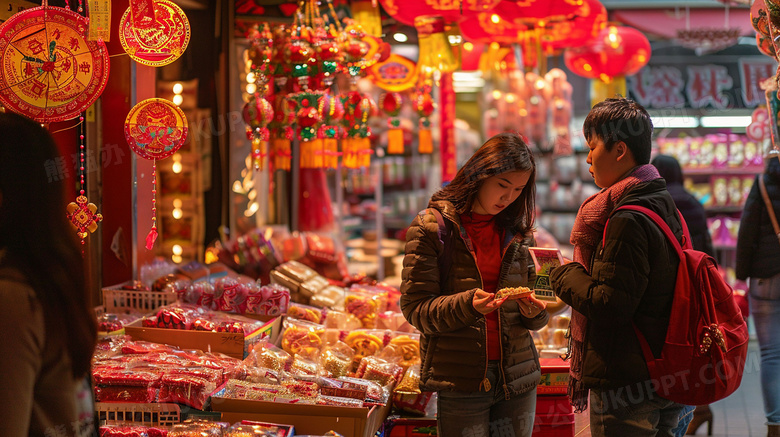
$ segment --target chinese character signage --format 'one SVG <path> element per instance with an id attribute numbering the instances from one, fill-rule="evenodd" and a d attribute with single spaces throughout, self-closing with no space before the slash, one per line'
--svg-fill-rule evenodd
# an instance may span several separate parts
<path id="1" fill-rule="evenodd" d="M 765 103 L 764 93 L 760 88 L 760 82 L 774 76 L 777 63 L 764 57 L 743 57 L 735 64 L 712 64 L 647 66 L 628 79 L 629 96 L 648 108 L 686 107 L 691 108 L 752 108 Z"/>

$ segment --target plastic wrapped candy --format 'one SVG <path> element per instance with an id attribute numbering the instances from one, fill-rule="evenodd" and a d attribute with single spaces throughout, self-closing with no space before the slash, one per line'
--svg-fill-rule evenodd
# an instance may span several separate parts
<path id="1" fill-rule="evenodd" d="M 342 342 L 338 342 L 325 348 L 320 355 L 320 373 L 329 377 L 335 377 L 346 376 L 349 372 L 354 354 L 352 348 Z"/>
<path id="2" fill-rule="evenodd" d="M 284 320 L 284 330 L 282 333 L 281 345 L 284 350 L 293 355 L 300 353 L 308 355 L 312 351 L 318 351 L 322 345 L 322 340 L 320 336 L 324 330 L 322 326 L 308 322 L 289 318 Z"/>
<path id="3" fill-rule="evenodd" d="M 344 338 L 344 342 L 355 351 L 355 359 L 360 361 L 363 357 L 375 355 L 383 348 L 383 339 L 369 331 L 361 330 L 351 332 Z"/>
<path id="4" fill-rule="evenodd" d="M 361 400 L 344 397 L 322 395 L 317 397 L 317 405 L 328 405 L 342 407 L 354 407 L 359 408 L 363 407 L 363 401 Z"/>
<path id="5" fill-rule="evenodd" d="M 400 383 L 394 388 L 394 393 L 405 394 L 417 394 L 421 393 L 419 388 L 420 378 L 420 364 L 415 364 L 407 369 Z"/>
<path id="6" fill-rule="evenodd" d="M 384 386 L 400 381 L 403 374 L 403 369 L 400 365 L 386 361 L 377 357 L 364 357 L 361 361 L 359 366 L 355 374 L 356 377 L 371 381 L 375 381 Z"/>
<path id="7" fill-rule="evenodd" d="M 246 361 L 259 367 L 262 367 L 270 369 L 276 372 L 286 371 L 292 363 L 292 356 L 287 352 L 276 347 L 276 346 L 265 343 L 258 347 L 256 347 L 245 360 Z"/>
<path id="8" fill-rule="evenodd" d="M 420 362 L 420 358 L 419 335 L 415 334 L 405 334 L 394 337 L 382 351 L 380 357 L 390 361 L 396 362 L 406 370 L 411 366 Z"/>
<path id="9" fill-rule="evenodd" d="M 323 314 L 321 309 L 297 303 L 291 303 L 287 311 L 287 315 L 291 318 L 308 321 L 314 323 L 319 324 L 323 322 Z"/>
<path id="10" fill-rule="evenodd" d="M 189 286 L 185 294 L 184 301 L 196 305 L 207 308 L 211 308 L 212 304 L 213 304 L 215 291 L 214 285 L 207 281 L 194 282 Z"/>
<path id="11" fill-rule="evenodd" d="M 288 311 L 290 300 L 290 290 L 282 285 L 275 284 L 265 285 L 253 290 L 247 297 L 246 308 L 247 313 L 271 316 L 277 316 Z"/>
<path id="12" fill-rule="evenodd" d="M 226 385 L 224 396 L 228 398 L 256 400 L 264 400 L 271 401 L 278 393 L 287 391 L 284 387 L 274 384 L 256 383 L 252 383 L 244 381 L 234 380 L 229 380 Z"/>

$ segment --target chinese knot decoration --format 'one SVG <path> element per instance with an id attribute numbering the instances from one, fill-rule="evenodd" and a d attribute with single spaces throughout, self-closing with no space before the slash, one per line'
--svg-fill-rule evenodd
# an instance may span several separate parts
<path id="1" fill-rule="evenodd" d="M 429 154 L 433 152 L 433 142 L 432 138 L 430 117 L 435 109 L 435 105 L 432 98 L 430 86 L 426 85 L 416 91 L 413 97 L 413 105 L 419 117 L 418 150 L 420 154 Z"/>
<path id="2" fill-rule="evenodd" d="M 402 103 L 402 97 L 400 93 L 390 92 L 392 93 L 382 93 L 379 98 L 379 106 L 388 117 L 387 146 L 387 154 L 404 154 L 403 130 L 400 127 L 400 121 L 397 116 L 400 114 Z"/>

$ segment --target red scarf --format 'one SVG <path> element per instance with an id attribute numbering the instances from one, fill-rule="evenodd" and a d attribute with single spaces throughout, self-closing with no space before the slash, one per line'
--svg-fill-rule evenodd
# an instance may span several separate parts
<path id="1" fill-rule="evenodd" d="M 611 213 L 627 191 L 639 184 L 661 178 L 654 165 L 646 164 L 634 168 L 628 176 L 585 200 L 579 210 L 571 234 L 570 242 L 574 245 L 573 260 L 583 265 L 589 274 L 593 255 L 602 239 L 605 225 Z M 572 316 L 570 324 L 570 341 L 568 355 L 570 362 L 570 379 L 568 393 L 571 403 L 574 407 L 576 412 L 581 412 L 587 409 L 588 399 L 588 389 L 582 386 L 582 369 L 587 327 L 587 319 L 576 311 L 572 311 Z"/>

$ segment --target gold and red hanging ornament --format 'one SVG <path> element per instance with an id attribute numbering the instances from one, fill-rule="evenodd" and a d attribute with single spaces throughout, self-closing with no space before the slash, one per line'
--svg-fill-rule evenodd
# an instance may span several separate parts
<path id="1" fill-rule="evenodd" d="M 156 197 L 157 189 L 156 161 L 173 155 L 186 142 L 188 127 L 186 116 L 180 108 L 169 101 L 157 98 L 152 98 L 143 101 L 134 106 L 129 112 L 125 122 L 125 136 L 129 146 L 139 156 L 143 158 L 153 160 L 153 171 L 151 177 L 153 186 L 152 213 L 152 227 L 146 238 L 146 250 L 152 250 L 157 237 Z"/>
<path id="2" fill-rule="evenodd" d="M 300 93 L 288 94 L 287 99 L 291 102 L 290 106 L 295 112 L 295 122 L 298 127 L 297 135 L 300 140 L 300 162 L 301 168 L 322 168 L 324 155 L 323 144 L 322 140 L 318 136 L 318 126 L 321 121 L 319 109 L 319 101 L 322 96 L 322 92 L 298 92 Z"/>
<path id="3" fill-rule="evenodd" d="M 335 31 L 332 25 L 325 27 L 322 25 L 315 29 L 314 36 L 314 46 L 317 60 L 319 67 L 319 72 L 318 76 L 320 85 L 316 87 L 318 89 L 329 88 L 333 83 L 340 64 L 341 54 Z"/>
<path id="4" fill-rule="evenodd" d="M 430 118 L 436 108 L 431 95 L 431 86 L 425 85 L 416 91 L 413 97 L 413 102 L 414 108 L 419 117 L 418 150 L 420 154 L 429 154 L 433 152 L 433 143 Z"/>
<path id="5" fill-rule="evenodd" d="M 351 0 L 351 12 L 354 20 L 361 25 L 365 32 L 369 35 L 380 38 L 382 37 L 382 27 L 380 11 L 377 0 Z"/>
<path id="6" fill-rule="evenodd" d="M 587 78 L 593 79 L 591 94 L 591 103 L 594 104 L 617 94 L 626 96 L 625 76 L 635 74 L 648 63 L 651 55 L 651 48 L 648 39 L 639 31 L 630 27 L 616 26 L 609 26 L 604 28 L 589 45 L 567 49 L 564 54 L 564 60 L 567 67 L 574 73 Z"/>
<path id="7" fill-rule="evenodd" d="M 335 169 L 338 167 L 338 160 L 341 155 L 338 149 L 338 141 L 343 130 L 339 125 L 344 115 L 344 107 L 342 101 L 338 96 L 327 93 L 319 99 L 319 110 L 320 116 L 323 122 L 319 129 L 318 137 L 322 139 L 324 152 L 324 168 Z"/>
<path id="8" fill-rule="evenodd" d="M 346 25 L 340 39 L 341 51 L 343 55 L 342 60 L 342 70 L 347 73 L 350 78 L 353 88 L 355 87 L 359 78 L 365 70 L 375 64 L 380 59 L 381 53 L 380 40 L 367 34 L 358 23 L 350 19 L 345 19 Z"/>
<path id="9" fill-rule="evenodd" d="M 442 17 L 438 16 L 420 16 L 415 19 L 414 25 L 418 32 L 419 54 L 417 63 L 419 75 L 423 76 L 423 80 L 428 80 L 435 72 L 444 73 L 451 73 L 458 69 L 458 63 L 453 53 L 445 32 L 445 23 Z"/>
<path id="10" fill-rule="evenodd" d="M 98 228 L 98 224 L 103 218 L 102 214 L 98 213 L 96 205 L 88 201 L 85 190 L 85 175 L 87 170 L 87 166 L 85 158 L 85 134 L 84 117 L 82 113 L 79 118 L 79 166 L 80 190 L 75 202 L 69 203 L 66 209 L 68 219 L 77 231 L 77 235 L 81 240 L 81 245 L 85 244 L 85 240 L 89 234 L 94 232 Z"/>
<path id="11" fill-rule="evenodd" d="M 109 71 L 109 57 L 103 41 L 91 41 L 86 38 L 88 26 L 86 18 L 66 8 L 48 6 L 45 0 L 42 6 L 24 10 L 13 15 L 0 26 L 0 58 L 4 61 L 0 73 L 0 103 L 8 109 L 42 123 L 47 123 L 72 119 L 77 117 L 97 100 L 107 83 Z"/>
<path id="12" fill-rule="evenodd" d="M 249 100 L 244 106 L 242 112 L 243 118 L 247 126 L 247 138 L 252 142 L 252 149 L 251 153 L 253 165 L 256 170 L 260 170 L 265 168 L 265 161 L 268 154 L 268 143 L 270 136 L 267 126 L 273 120 L 274 114 L 272 105 L 259 93 L 255 93 L 250 96 Z"/>
<path id="13" fill-rule="evenodd" d="M 121 18 L 119 25 L 120 42 L 123 48 L 133 60 L 141 64 L 158 67 L 170 64 L 180 57 L 186 49 L 190 39 L 190 27 L 188 19 L 182 9 L 173 2 L 166 0 L 130 0 L 130 5 Z"/>
<path id="14" fill-rule="evenodd" d="M 400 120 L 398 116 L 400 113 L 403 101 L 401 93 L 390 92 L 392 93 L 382 93 L 379 97 L 379 106 L 384 113 L 388 116 L 387 145 L 387 154 L 404 154 L 404 144 L 403 131 L 400 126 Z"/>
<path id="15" fill-rule="evenodd" d="M 251 63 L 250 70 L 254 77 L 254 81 L 250 82 L 257 85 L 257 91 L 264 95 L 267 93 L 267 84 L 273 72 L 271 66 L 271 58 L 273 54 L 274 39 L 267 23 L 262 25 L 262 29 L 257 25 L 253 26 L 249 31 L 247 36 L 250 41 L 250 46 L 247 52 L 247 56 Z"/>
<path id="16" fill-rule="evenodd" d="M 342 141 L 342 149 L 343 163 L 344 167 L 352 169 L 370 166 L 370 156 L 373 152 L 370 141 L 371 131 L 367 123 L 374 107 L 374 105 L 369 96 L 356 91 L 351 91 L 341 98 L 345 112 L 342 122 L 345 128 L 345 137 Z"/>
<path id="17" fill-rule="evenodd" d="M 274 115 L 273 120 L 270 124 L 271 139 L 270 143 L 273 168 L 277 170 L 290 170 L 292 153 L 291 142 L 295 135 L 292 126 L 295 120 L 295 102 L 287 100 L 284 94 L 278 93 L 274 95 L 273 101 Z"/>

